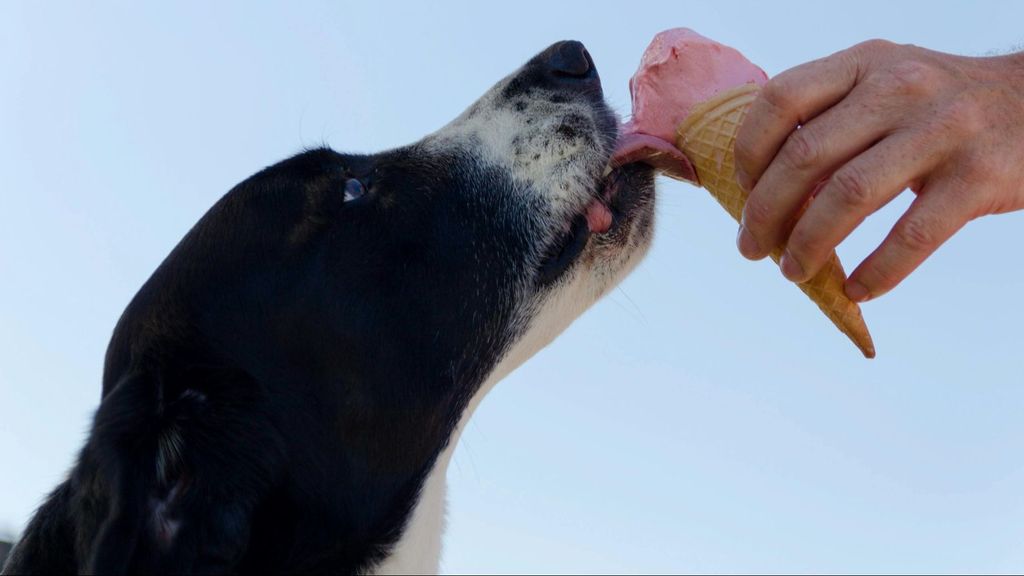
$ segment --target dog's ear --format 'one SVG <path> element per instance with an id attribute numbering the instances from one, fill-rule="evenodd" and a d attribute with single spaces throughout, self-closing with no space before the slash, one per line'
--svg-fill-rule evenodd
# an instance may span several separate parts
<path id="1" fill-rule="evenodd" d="M 2 569 L 11 550 L 14 543 L 0 540 L 0 569 Z"/>
<path id="2" fill-rule="evenodd" d="M 231 572 L 247 548 L 252 512 L 274 481 L 284 452 L 271 424 L 261 417 L 263 400 L 259 387 L 242 375 L 231 373 L 204 374 L 196 378 L 199 386 L 182 386 L 143 371 L 122 379 L 104 399 L 96 415 L 88 449 L 97 463 L 95 484 L 108 489 L 106 514 L 94 539 L 88 569 L 92 573 L 196 573 Z"/>
<path id="3" fill-rule="evenodd" d="M 35 514 L 18 541 L 10 551 L 6 563 L 0 558 L 0 574 L 64 574 L 75 573 L 79 571 L 75 556 L 74 534 L 70 512 L 71 485 L 69 479 L 55 489 Z"/>

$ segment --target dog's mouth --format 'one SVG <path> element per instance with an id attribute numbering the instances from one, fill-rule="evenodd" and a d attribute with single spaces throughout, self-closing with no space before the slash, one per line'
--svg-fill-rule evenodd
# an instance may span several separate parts
<path id="1" fill-rule="evenodd" d="M 624 185 L 624 178 L 629 165 L 612 167 L 611 162 L 599 182 L 593 199 L 572 220 L 567 231 L 549 248 L 539 271 L 538 281 L 542 284 L 550 283 L 572 264 L 585 249 L 591 236 L 612 235 L 622 224 L 626 214 L 620 201 L 619 192 Z"/>
<path id="2" fill-rule="evenodd" d="M 603 174 L 598 193 L 585 209 L 584 214 L 590 233 L 603 234 L 616 226 L 618 218 L 613 201 L 622 185 L 622 175 L 625 168 L 633 164 L 645 164 L 670 177 L 694 183 L 698 182 L 696 172 L 689 159 L 672 144 L 658 137 L 630 131 L 627 124 L 625 133 L 619 135 L 613 153 Z"/>
<path id="3" fill-rule="evenodd" d="M 539 282 L 543 285 L 554 280 L 577 259 L 586 247 L 591 236 L 613 236 L 627 219 L 634 196 L 620 193 L 628 186 L 629 173 L 645 164 L 664 174 L 674 178 L 693 182 L 697 181 L 695 170 L 689 160 L 670 143 L 654 136 L 628 132 L 618 136 L 616 146 L 598 183 L 593 199 L 572 219 L 568 231 L 549 248 L 539 271 Z"/>

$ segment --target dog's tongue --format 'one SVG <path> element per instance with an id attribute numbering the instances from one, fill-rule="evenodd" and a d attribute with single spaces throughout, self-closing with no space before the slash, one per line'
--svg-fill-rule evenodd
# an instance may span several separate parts
<path id="1" fill-rule="evenodd" d="M 587 207 L 585 216 L 587 221 L 588 227 L 591 232 L 599 234 L 607 232 L 611 227 L 613 220 L 613 216 L 610 210 L 604 202 L 594 199 Z"/>
<path id="2" fill-rule="evenodd" d="M 675 148 L 676 130 L 694 105 L 709 99 L 722 91 L 747 83 L 762 85 L 767 81 L 767 75 L 736 50 L 704 37 L 687 28 L 675 28 L 657 34 L 642 56 L 640 66 L 629 82 L 633 111 L 632 119 L 620 128 L 621 135 L 612 162 L 616 165 L 639 161 L 648 163 L 672 177 L 697 182 L 693 165 Z"/>
<path id="3" fill-rule="evenodd" d="M 620 128 L 620 134 L 611 162 L 614 167 L 620 166 L 634 162 L 643 162 L 652 166 L 667 175 L 674 178 L 694 182 L 698 182 L 695 170 L 689 159 L 678 150 L 672 142 L 659 137 L 634 131 L 631 121 Z"/>

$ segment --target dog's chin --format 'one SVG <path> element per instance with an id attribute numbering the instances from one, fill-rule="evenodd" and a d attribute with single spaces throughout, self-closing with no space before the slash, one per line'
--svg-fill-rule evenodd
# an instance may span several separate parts
<path id="1" fill-rule="evenodd" d="M 653 216 L 653 193 L 654 169 L 646 163 L 636 162 L 620 165 L 613 156 L 601 175 L 595 178 L 596 182 L 591 201 L 572 217 L 564 234 L 555 241 L 543 260 L 538 276 L 538 284 L 543 285 L 551 284 L 563 277 L 569 269 L 581 264 L 597 267 L 619 261 L 626 251 L 646 247 L 646 242 L 631 241 L 637 236 L 637 228 L 646 241 Z"/>

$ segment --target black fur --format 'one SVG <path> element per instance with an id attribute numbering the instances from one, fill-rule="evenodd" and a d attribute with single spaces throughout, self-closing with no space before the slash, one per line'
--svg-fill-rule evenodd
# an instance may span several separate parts
<path id="1" fill-rule="evenodd" d="M 531 205 L 507 172 L 482 164 L 469 149 L 438 150 L 416 145 L 377 155 L 343 155 L 327 149 L 311 150 L 263 170 L 235 187 L 200 220 L 137 293 L 116 326 L 106 357 L 102 399 L 88 440 L 72 472 L 39 509 L 7 564 L 7 573 L 205 573 L 250 572 L 354 573 L 371 568 L 398 538 L 424 480 L 471 397 L 521 329 L 516 314 L 525 282 L 534 282 L 549 246 L 535 240 L 548 234 L 536 216 L 544 207 Z M 543 75 L 530 65 L 508 85 L 516 97 L 543 82 Z M 362 181 L 366 195 L 346 203 L 343 193 L 350 178 Z M 604 139 L 614 139 L 614 120 L 603 116 Z M 545 285 L 573 263 L 546 270 Z M 633 176 L 649 186 L 649 169 Z"/>

